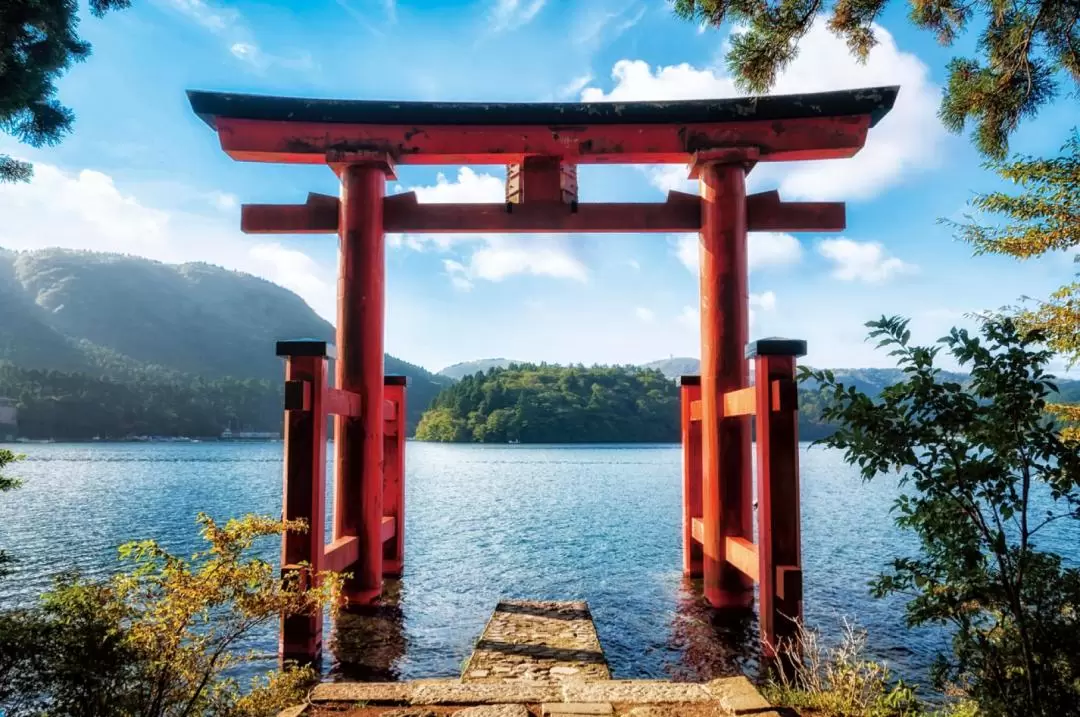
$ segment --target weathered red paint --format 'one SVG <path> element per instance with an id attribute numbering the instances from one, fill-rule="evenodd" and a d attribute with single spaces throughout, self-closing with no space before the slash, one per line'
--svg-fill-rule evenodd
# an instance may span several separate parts
<path id="1" fill-rule="evenodd" d="M 695 152 L 720 148 L 755 148 L 760 162 L 849 158 L 863 146 L 871 119 L 869 115 L 717 123 L 559 126 L 496 126 L 440 125 L 414 126 L 268 121 L 218 117 L 215 121 L 222 149 L 237 161 L 326 164 L 328 151 L 381 152 L 392 156 L 398 164 L 520 164 L 529 156 L 556 157 L 575 164 L 606 163 L 689 163 Z"/>
<path id="2" fill-rule="evenodd" d="M 330 415 L 346 417 L 358 417 L 362 415 L 362 402 L 358 394 L 341 389 L 333 388 L 327 388 L 325 399 L 325 411 Z"/>
<path id="3" fill-rule="evenodd" d="M 759 597 L 759 622 L 763 635 L 766 655 L 773 656 L 779 643 L 794 637 L 796 624 L 802 618 L 801 546 L 797 401 L 795 378 L 795 356 L 769 355 L 755 357 L 757 400 L 757 425 L 756 446 L 757 458 Z"/>
<path id="4" fill-rule="evenodd" d="M 844 202 L 782 202 L 778 192 L 773 190 L 747 196 L 746 204 L 746 218 L 748 231 L 843 231 L 846 227 L 846 208 Z"/>
<path id="5" fill-rule="evenodd" d="M 728 566 L 726 559 L 726 537 L 751 537 L 752 508 L 749 417 L 724 417 L 724 396 L 748 385 L 748 365 L 743 353 L 748 337 L 748 298 L 745 171 L 741 165 L 708 163 L 701 166 L 702 226 L 700 233 L 702 444 L 703 468 L 703 570 L 705 598 L 714 607 L 748 607 L 753 600 L 752 584 L 745 576 Z"/>
<path id="6" fill-rule="evenodd" d="M 339 572 L 345 571 L 358 560 L 360 547 L 359 540 L 356 536 L 341 537 L 324 547 L 323 568 L 328 571 Z"/>
<path id="7" fill-rule="evenodd" d="M 387 378 L 384 384 L 385 403 L 390 404 L 390 411 L 384 410 L 384 423 L 388 426 L 384 432 L 384 458 L 383 515 L 394 519 L 396 527 L 394 537 L 383 542 L 383 576 L 400 577 L 403 568 L 404 550 L 405 499 L 404 491 L 405 469 L 405 448 L 406 386 L 399 376 L 393 379 Z"/>
<path id="8" fill-rule="evenodd" d="M 701 422 L 694 419 L 693 410 L 695 405 L 700 406 L 701 387 L 699 381 L 688 381 L 685 376 L 680 388 L 683 459 L 683 573 L 686 577 L 698 578 L 702 576 L 702 546 L 694 538 L 694 520 L 702 518 L 702 475 Z"/>
<path id="9" fill-rule="evenodd" d="M 308 526 L 307 532 L 285 532 L 282 538 L 282 557 L 283 573 L 299 573 L 306 585 L 323 567 L 323 563 L 326 444 L 325 423 L 322 406 L 326 383 L 326 358 L 318 356 L 287 356 L 286 361 L 286 382 L 309 387 L 307 404 L 285 412 L 284 435 L 283 514 L 285 520 L 304 520 Z M 283 660 L 296 660 L 307 663 L 318 659 L 322 640 L 322 614 L 288 616 L 281 620 L 279 655 Z"/>
<path id="10" fill-rule="evenodd" d="M 335 540 L 348 536 L 359 537 L 359 559 L 349 569 L 353 576 L 345 582 L 344 595 L 353 604 L 367 604 L 379 596 L 382 587 L 383 449 L 383 338 L 385 250 L 382 215 L 385 180 L 385 170 L 376 163 L 350 165 L 341 172 L 340 233 L 340 259 L 338 301 L 336 387 L 357 395 L 361 404 L 360 416 L 338 416 L 335 425 L 335 464 L 336 468 L 334 534 Z"/>

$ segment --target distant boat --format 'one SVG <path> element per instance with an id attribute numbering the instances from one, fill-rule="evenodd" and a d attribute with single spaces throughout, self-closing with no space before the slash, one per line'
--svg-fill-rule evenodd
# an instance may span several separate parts
<path id="1" fill-rule="evenodd" d="M 508 444 L 514 445 L 512 444 L 518 444 L 521 442 L 517 439 L 512 439 L 514 440 L 510 440 L 509 439 Z"/>

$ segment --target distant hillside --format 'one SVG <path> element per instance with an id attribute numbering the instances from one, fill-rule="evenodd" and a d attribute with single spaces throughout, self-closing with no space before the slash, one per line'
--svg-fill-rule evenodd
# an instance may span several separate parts
<path id="1" fill-rule="evenodd" d="M 667 359 L 663 359 L 643 364 L 643 368 L 659 370 L 669 379 L 676 379 L 683 375 L 689 375 L 698 374 L 700 367 L 700 362 L 697 358 L 685 357 L 674 357 Z"/>
<path id="2" fill-rule="evenodd" d="M 456 381 L 479 372 L 485 373 L 492 368 L 506 368 L 513 364 L 519 364 L 525 362 L 503 358 L 490 358 L 458 363 L 444 368 L 437 372 L 438 376 L 443 376 Z"/>
<path id="3" fill-rule="evenodd" d="M 30 252 L 0 251 L 0 359 L 22 368 L 83 373 L 120 380 L 153 377 L 172 380 L 177 374 L 214 379 L 228 377 L 282 381 L 282 361 L 273 354 L 276 340 L 303 337 L 333 340 L 333 327 L 314 312 L 299 296 L 266 280 L 206 264 L 171 265 L 130 256 L 52 249 Z M 447 380 L 389 355 L 385 357 L 385 372 L 410 377 L 409 418 L 412 426 Z"/>
<path id="4" fill-rule="evenodd" d="M 848 386 L 853 386 L 858 390 L 871 396 L 877 396 L 885 387 L 900 382 L 904 377 L 903 371 L 895 368 L 834 368 L 833 373 L 840 382 Z M 700 373 L 700 360 L 683 356 L 651 362 L 643 365 L 644 368 L 660 370 L 667 378 L 676 379 L 682 375 L 692 375 Z M 1080 400 L 1080 381 L 1059 378 L 1058 383 L 1062 401 L 1071 403 Z M 950 380 L 964 384 L 968 379 L 967 374 L 943 371 L 941 375 L 943 380 Z M 814 391 L 818 389 L 817 381 L 807 381 L 800 384 L 800 388 L 807 391 Z"/>

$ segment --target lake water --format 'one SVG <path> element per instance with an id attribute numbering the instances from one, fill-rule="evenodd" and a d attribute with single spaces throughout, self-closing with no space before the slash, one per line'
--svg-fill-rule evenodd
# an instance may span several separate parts
<path id="1" fill-rule="evenodd" d="M 368 615 L 344 618 L 326 633 L 341 660 L 328 659 L 324 668 L 338 675 L 375 679 L 456 676 L 499 597 L 587 599 L 615 677 L 701 679 L 755 667 L 748 657 L 756 627 L 751 619 L 722 622 L 701 606 L 697 590 L 681 577 L 681 448 L 677 446 L 497 446 L 408 443 L 406 458 L 406 568 L 401 582 L 390 586 L 388 605 Z M 126 540 L 155 537 L 175 551 L 188 552 L 200 546 L 193 520 L 199 510 L 222 519 L 250 512 L 281 515 L 281 443 L 59 444 L 17 446 L 28 458 L 7 472 L 26 481 L 21 490 L 0 496 L 0 545 L 18 558 L 18 573 L 0 582 L 0 606 L 29 601 L 47 587 L 51 576 L 70 566 L 100 576 L 116 568 L 115 547 Z M 940 631 L 905 629 L 900 600 L 875 600 L 868 595 L 866 584 L 892 557 L 912 552 L 915 543 L 894 528 L 889 512 L 895 487 L 885 480 L 864 485 L 836 451 L 805 447 L 802 458 L 802 510 L 806 616 L 809 623 L 833 635 L 846 616 L 869 630 L 871 654 L 888 660 L 902 674 L 920 681 L 935 651 L 946 645 Z M 249 645 L 269 655 L 276 649 L 276 626 L 269 626 Z M 276 560 L 277 542 L 262 547 L 267 557 Z"/>

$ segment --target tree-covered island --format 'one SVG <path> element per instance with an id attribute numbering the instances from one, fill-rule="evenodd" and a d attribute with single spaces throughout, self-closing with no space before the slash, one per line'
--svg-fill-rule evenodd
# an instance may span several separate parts
<path id="1" fill-rule="evenodd" d="M 633 366 L 561 366 L 545 364 L 516 364 L 466 376 L 441 392 L 421 418 L 415 437 L 420 440 L 441 442 L 534 443 L 676 442 L 680 440 L 680 402 L 678 385 L 658 370 Z M 819 414 L 815 393 L 801 391 L 800 428 L 805 438 L 816 439 L 831 430 L 814 418 Z"/>

